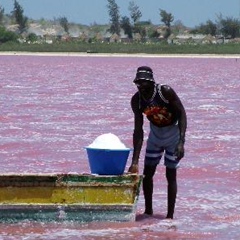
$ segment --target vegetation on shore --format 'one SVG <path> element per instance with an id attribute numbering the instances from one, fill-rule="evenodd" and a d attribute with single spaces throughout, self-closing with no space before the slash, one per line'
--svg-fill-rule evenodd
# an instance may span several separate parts
<path id="1" fill-rule="evenodd" d="M 61 42 L 50 44 L 45 43 L 43 44 L 34 44 L 22 43 L 8 42 L 0 45 L 0 51 L 11 51 L 34 52 L 65 52 L 88 53 L 124 53 L 133 54 L 137 53 L 154 54 L 240 54 L 240 43 L 215 44 L 195 45 L 170 45 L 164 42 L 148 44 L 146 43 L 133 43 L 129 44 L 123 43 L 97 43 L 75 42 Z"/>
<path id="2" fill-rule="evenodd" d="M 172 14 L 161 9 L 159 10 L 161 21 L 165 24 L 162 26 L 155 26 L 150 22 L 140 22 L 142 14 L 138 7 L 134 1 L 130 1 L 129 5 L 130 17 L 124 16 L 121 18 L 119 8 L 114 0 L 108 0 L 108 10 L 110 18 L 110 26 L 105 27 L 97 25 L 86 28 L 82 26 L 74 24 L 69 24 L 67 18 L 63 17 L 57 20 L 54 24 L 43 19 L 39 21 L 30 20 L 23 14 L 24 10 L 20 5 L 17 0 L 14 0 L 14 8 L 10 15 L 4 14 L 4 10 L 0 5 L 0 51 L 17 52 L 51 52 L 102 53 L 123 53 L 134 54 L 138 53 L 153 54 L 240 54 L 240 21 L 231 17 L 225 18 L 219 15 L 217 23 L 210 21 L 191 30 L 188 29 L 179 22 L 172 25 L 174 18 Z M 186 36 L 186 33 L 199 34 L 204 34 L 207 38 L 215 40 L 203 41 L 201 45 L 191 37 L 184 43 L 174 40 L 178 34 Z M 78 29 L 81 34 L 80 36 L 71 36 L 72 29 Z M 46 32 L 55 32 L 55 34 L 39 34 L 43 29 Z M 30 27 L 30 21 L 36 28 L 34 33 L 34 27 Z M 57 26 L 58 31 L 49 25 Z M 103 33 L 110 33 L 113 35 L 107 36 Z M 222 43 L 218 42 L 219 37 L 223 40 Z M 59 25 L 63 32 L 59 32 Z M 123 31 L 125 36 L 121 36 Z M 39 29 L 35 26 L 41 26 Z"/>

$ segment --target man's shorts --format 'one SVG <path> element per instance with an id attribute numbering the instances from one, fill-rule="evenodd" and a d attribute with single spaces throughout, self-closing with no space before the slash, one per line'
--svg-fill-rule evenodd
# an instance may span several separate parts
<path id="1" fill-rule="evenodd" d="M 159 164 L 160 160 L 164 154 L 164 165 L 169 168 L 174 168 L 174 169 L 178 168 L 180 164 L 179 160 L 176 160 L 176 155 L 175 157 L 174 153 L 179 141 L 179 129 L 178 125 L 173 125 L 159 128 L 150 123 L 150 131 L 147 143 L 145 158 L 145 165 L 155 166 L 155 165 Z"/>

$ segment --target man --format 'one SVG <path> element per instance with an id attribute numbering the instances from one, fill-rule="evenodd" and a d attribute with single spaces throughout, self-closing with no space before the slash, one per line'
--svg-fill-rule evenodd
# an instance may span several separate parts
<path id="1" fill-rule="evenodd" d="M 143 114 L 145 114 L 150 123 L 150 130 L 147 142 L 146 150 L 143 173 L 143 190 L 145 201 L 145 214 L 152 215 L 153 213 L 152 199 L 153 191 L 153 177 L 162 156 L 164 155 L 164 164 L 166 167 L 166 176 L 168 184 L 168 209 L 166 218 L 173 219 L 177 190 L 177 169 L 179 166 L 180 161 L 184 155 L 184 151 L 185 135 L 187 124 L 186 112 L 179 98 L 173 89 L 169 86 L 156 84 L 153 76 L 153 72 L 151 68 L 146 66 L 138 67 L 134 82 L 139 91 L 135 93 L 131 100 L 131 105 L 134 115 L 133 152 L 132 163 L 129 169 L 129 173 L 138 173 L 138 164 L 140 153 L 142 147 L 144 135 L 143 128 L 144 119 Z"/>

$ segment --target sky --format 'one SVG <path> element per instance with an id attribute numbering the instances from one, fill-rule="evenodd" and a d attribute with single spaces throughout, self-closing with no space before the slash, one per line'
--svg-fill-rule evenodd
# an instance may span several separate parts
<path id="1" fill-rule="evenodd" d="M 215 22 L 220 14 L 225 18 L 228 17 L 240 19 L 240 0 L 134 0 L 135 3 L 139 8 L 142 14 L 141 21 L 146 21 L 150 20 L 153 24 L 161 24 L 159 10 L 162 9 L 174 16 L 174 22 L 180 20 L 186 27 L 195 27 L 209 20 Z M 61 17 L 66 17 L 70 23 L 71 22 L 89 25 L 95 24 L 109 24 L 109 16 L 107 7 L 108 1 L 106 0 L 17 0 L 24 10 L 24 15 L 35 20 L 43 18 L 50 20 Z M 116 2 L 119 7 L 119 12 L 121 16 L 130 16 L 128 8 L 130 0 L 116 0 Z M 10 13 L 13 9 L 14 0 L 0 0 L 0 6 L 5 9 L 5 14 Z"/>

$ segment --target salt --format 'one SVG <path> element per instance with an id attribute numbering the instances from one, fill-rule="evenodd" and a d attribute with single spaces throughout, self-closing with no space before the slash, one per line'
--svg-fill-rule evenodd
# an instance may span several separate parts
<path id="1" fill-rule="evenodd" d="M 106 133 L 108 134 L 103 134 L 97 137 L 88 147 L 89 148 L 106 149 L 126 149 L 126 147 L 117 136 L 111 133 Z"/>

